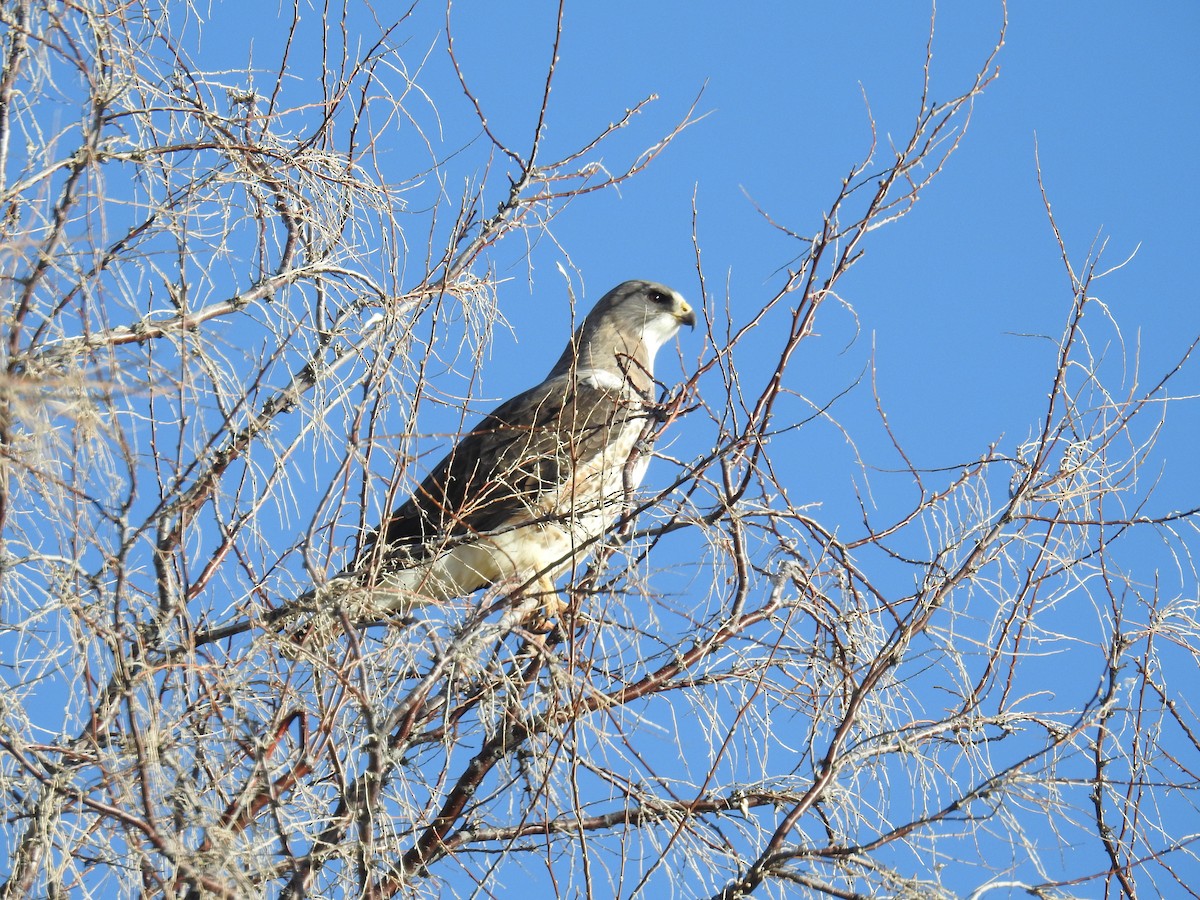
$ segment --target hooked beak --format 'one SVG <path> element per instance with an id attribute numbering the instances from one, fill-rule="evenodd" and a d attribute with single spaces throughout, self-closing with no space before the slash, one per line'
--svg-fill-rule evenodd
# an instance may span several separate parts
<path id="1" fill-rule="evenodd" d="M 681 324 L 686 324 L 694 331 L 697 320 L 695 312 L 691 305 L 681 298 L 679 308 L 676 313 L 676 317 Z"/>

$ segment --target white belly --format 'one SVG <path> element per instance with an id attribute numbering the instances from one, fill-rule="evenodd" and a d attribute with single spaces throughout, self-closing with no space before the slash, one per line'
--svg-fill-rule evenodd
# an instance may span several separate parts
<path id="1" fill-rule="evenodd" d="M 376 590 L 389 608 L 406 608 L 428 602 L 439 602 L 467 595 L 483 587 L 498 583 L 525 581 L 548 569 L 552 578 L 572 565 L 574 556 L 583 554 L 583 548 L 576 554 L 572 553 L 572 539 L 566 530 L 553 525 L 528 525 L 455 547 L 438 555 L 432 560 L 410 568 L 390 571 L 379 579 Z"/>

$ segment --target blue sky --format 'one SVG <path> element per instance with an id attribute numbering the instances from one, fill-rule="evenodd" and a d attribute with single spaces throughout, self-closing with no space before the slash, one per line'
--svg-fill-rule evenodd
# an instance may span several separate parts
<path id="1" fill-rule="evenodd" d="M 989 443 L 1021 441 L 1042 409 L 1054 346 L 1063 324 L 1071 289 L 1038 192 L 1035 152 L 1071 260 L 1080 267 L 1097 241 L 1107 241 L 1106 266 L 1137 256 L 1092 291 L 1110 306 L 1129 347 L 1139 349 L 1144 385 L 1171 367 L 1200 327 L 1200 298 L 1188 265 L 1195 255 L 1200 188 L 1188 165 L 1200 138 L 1200 72 L 1194 64 L 1200 7 L 1179 2 L 1136 14 L 1116 3 L 1073 5 L 1020 2 L 1012 4 L 999 77 L 982 96 L 963 144 L 908 218 L 873 234 L 840 295 L 856 314 L 827 303 L 790 377 L 797 418 L 844 391 L 874 361 L 890 424 L 921 466 L 949 466 L 978 456 Z M 676 124 L 694 102 L 703 119 L 685 131 L 650 168 L 617 191 L 588 195 L 560 213 L 538 245 L 509 240 L 489 258 L 503 279 L 499 305 L 512 330 L 498 332 L 478 390 L 477 410 L 534 383 L 555 359 L 572 320 L 558 266 L 568 264 L 585 305 L 627 277 L 658 279 L 698 300 L 691 206 L 710 292 L 747 316 L 780 285 L 779 270 L 802 248 L 766 223 L 755 206 L 795 233 L 812 234 L 850 167 L 867 153 L 873 115 L 883 157 L 888 135 L 906 136 L 916 114 L 931 15 L 923 4 L 880 4 L 870 7 L 769 2 L 734 11 L 724 3 L 569 3 L 543 144 L 543 161 L 575 151 L 649 94 L 660 98 L 606 143 L 602 162 L 617 171 Z M 531 144 L 558 6 L 545 0 L 520 5 L 459 0 L 449 13 L 457 58 L 497 137 L 522 151 Z M 446 190 L 452 197 L 487 164 L 490 148 L 446 58 L 443 5 L 424 4 L 395 32 L 396 58 L 433 101 L 405 103 L 417 126 L 393 121 L 383 133 L 382 176 L 399 182 L 428 167 L 429 149 L 452 156 Z M 938 12 L 930 77 L 932 100 L 945 100 L 965 90 L 996 39 L 1002 18 L 998 3 L 946 4 Z M 235 8 L 218 3 L 202 40 L 201 65 L 235 72 L 253 57 L 268 91 L 286 32 L 274 3 Z M 1200 473 L 1189 460 L 1200 431 L 1194 400 L 1174 405 L 1160 449 L 1166 461 L 1161 500 L 1200 496 Z M 811 495 L 837 515 L 853 512 L 852 466 L 836 473 L 801 463 L 795 470 L 797 496 Z M 884 468 L 895 464 L 864 390 L 837 408 L 869 461 Z M 315 15 L 303 14 L 299 41 L 289 66 L 284 105 L 317 97 Z M 808 454 L 849 464 L 841 436 L 819 422 L 804 435 Z M 437 185 L 428 178 L 408 193 L 416 252 L 423 248 L 426 210 Z M 367 47 L 377 37 L 366 5 L 352 4 L 352 41 Z M 748 374 L 776 348 L 764 334 L 740 362 Z M 1200 395 L 1194 366 L 1174 383 L 1176 394 Z M 494 209 L 507 185 L 499 178 L 483 201 L 485 213 Z M 696 335 L 683 335 L 685 360 L 702 352 Z"/>
<path id="2" fill-rule="evenodd" d="M 847 388 L 874 357 L 889 422 L 918 466 L 953 466 L 978 458 L 993 441 L 1009 452 L 1037 426 L 1050 384 L 1057 340 L 1070 304 L 1070 287 L 1039 191 L 1037 164 L 1073 264 L 1080 268 L 1097 242 L 1108 241 L 1101 270 L 1136 256 L 1093 288 L 1120 325 L 1129 352 L 1139 352 L 1143 390 L 1171 368 L 1200 330 L 1200 295 L 1193 275 L 1200 191 L 1190 165 L 1200 141 L 1200 70 L 1195 64 L 1200 8 L 1186 3 L 1133 9 L 1126 5 L 1014 3 L 997 80 L 978 102 L 967 138 L 910 217 L 873 235 L 841 295 L 858 317 L 827 303 L 787 386 L 818 406 Z M 864 93 L 881 134 L 905 135 L 916 113 L 930 15 L 920 4 L 759 4 L 735 13 L 725 4 L 609 3 L 569 5 L 547 132 L 548 150 L 572 147 L 650 92 L 661 97 L 627 137 L 629 147 L 678 119 L 703 87 L 697 110 L 708 116 L 684 133 L 650 170 L 615 194 L 594 197 L 564 212 L 552 229 L 594 297 L 628 276 L 660 279 L 693 296 L 697 290 L 691 237 L 693 196 L 702 257 L 710 288 L 728 289 L 734 314 L 755 310 L 781 281 L 776 271 L 801 249 L 765 224 L 753 204 L 798 233 L 813 233 L 847 170 L 864 155 L 870 138 Z M 460 61 L 498 133 L 524 147 L 544 75 L 553 5 L 526 6 L 523 17 L 492 3 L 456 3 L 451 17 Z M 557 248 L 547 243 L 510 264 L 513 280 L 500 299 L 514 336 L 499 335 L 483 380 L 483 394 L 500 397 L 529 384 L 534 353 L 552 362 L 566 326 Z M 816 504 L 824 524 L 857 534 L 856 467 L 842 432 L 819 421 L 802 430 L 789 476 L 793 499 Z M 931 74 L 933 99 L 947 99 L 965 88 L 992 45 L 1002 18 L 996 5 L 943 4 L 938 17 Z M 1194 507 L 1200 491 L 1194 448 L 1200 439 L 1198 400 L 1186 398 L 1168 409 L 1167 426 L 1146 471 L 1162 478 L 1151 512 Z M 836 409 L 869 465 L 898 466 L 864 385 Z M 1051 684 L 1077 670 L 1090 683 L 1095 661 L 1053 658 L 1038 667 Z M 1094 329 L 1113 385 L 1121 383 L 1120 361 L 1110 328 Z M 1200 378 L 1194 365 L 1174 385 L 1176 395 L 1200 395 Z M 704 442 L 685 433 L 676 438 L 678 453 Z M 694 358 L 696 336 L 683 334 L 684 359 Z M 773 358 L 770 335 L 760 335 L 763 361 Z M 740 363 L 752 377 L 756 355 L 747 353 Z M 810 407 L 797 400 L 786 408 L 803 417 Z M 958 889 L 976 886 L 971 873 Z"/>
<path id="3" fill-rule="evenodd" d="M 1111 265 L 1138 251 L 1129 267 L 1103 284 L 1119 322 L 1132 333 L 1141 328 L 1145 359 L 1171 359 L 1200 328 L 1200 303 L 1186 268 L 1198 233 L 1193 212 L 1200 195 L 1187 152 L 1200 138 L 1200 71 L 1193 64 L 1193 43 L 1200 33 L 1200 7 L 1173 3 L 1136 16 L 1119 4 L 1066 5 L 1017 2 L 1011 6 L 1000 77 L 983 95 L 964 143 L 908 220 L 875 234 L 844 298 L 858 311 L 864 335 L 873 335 L 902 409 L 910 397 L 924 410 L 929 383 L 940 386 L 939 405 L 968 405 L 984 385 L 1001 391 L 988 415 L 1006 426 L 1005 410 L 1023 411 L 1040 370 L 1024 371 L 1030 350 L 1006 332 L 1056 334 L 1063 318 L 1065 277 L 1037 188 L 1034 147 L 1040 152 L 1046 187 L 1073 260 L 1080 263 L 1097 237 L 1110 241 L 1104 259 Z M 916 111 L 930 12 L 920 4 L 881 4 L 869 10 L 774 2 L 733 13 L 723 4 L 615 2 L 568 5 L 542 158 L 574 150 L 648 94 L 660 97 L 611 143 L 606 162 L 618 167 L 678 121 L 698 95 L 703 120 L 686 131 L 650 169 L 615 193 L 594 194 L 563 212 L 552 226 L 557 242 L 495 259 L 502 274 L 514 279 L 500 299 L 519 341 L 559 340 L 569 320 L 553 267 L 569 253 L 592 298 L 627 277 L 651 277 L 695 293 L 691 223 L 694 192 L 704 266 L 713 287 L 729 283 L 734 306 L 749 308 L 777 283 L 776 269 L 797 253 L 794 244 L 766 225 L 754 205 L 800 233 L 812 232 L 850 165 L 863 157 L 870 137 L 864 95 L 882 137 L 905 134 Z M 449 16 L 460 63 L 496 134 L 521 150 L 529 146 L 548 61 L 556 4 L 523 3 L 519 16 L 503 4 L 459 0 Z M 424 132 L 442 147 L 486 152 L 477 124 L 446 60 L 440 5 L 419 6 L 400 34 L 404 63 L 438 105 L 438 116 L 413 103 Z M 958 4 L 939 9 L 931 75 L 933 100 L 943 100 L 965 88 L 1001 27 L 998 4 Z M 264 4 L 244 28 L 204 43 L 214 59 L 243 63 L 249 49 L 269 73 L 281 32 Z M 395 128 L 395 178 L 412 175 L 411 129 Z M 292 99 L 315 84 L 302 63 L 292 62 Z M 833 309 L 824 314 L 823 328 L 843 336 Z M 494 351 L 502 370 L 505 342 Z"/>
<path id="4" fill-rule="evenodd" d="M 1102 269 L 1133 259 L 1092 288 L 1121 326 L 1127 352 L 1140 354 L 1142 390 L 1171 368 L 1200 330 L 1200 296 L 1193 273 L 1200 188 L 1191 167 L 1200 143 L 1200 5 L 1180 3 L 1150 7 L 1015 2 L 997 79 L 979 100 L 963 144 L 909 217 L 868 237 L 865 256 L 840 286 L 842 305 L 826 303 L 788 376 L 779 425 L 804 418 L 849 388 L 873 364 L 890 425 L 917 466 L 948 470 L 980 457 L 994 441 L 1009 453 L 1035 429 L 1043 410 L 1071 291 L 1039 192 L 1035 154 L 1072 262 L 1081 266 L 1097 241 L 1108 241 Z M 732 4 L 612 1 L 568 4 L 543 153 L 550 160 L 575 150 L 650 93 L 660 98 L 606 146 L 604 162 L 618 170 L 682 119 L 694 101 L 702 120 L 689 127 L 646 172 L 616 190 L 586 197 L 563 210 L 535 247 L 508 240 L 488 259 L 503 279 L 499 304 L 507 323 L 488 350 L 474 406 L 479 410 L 540 380 L 559 354 L 572 319 L 560 265 L 568 266 L 586 305 L 625 278 L 648 278 L 668 283 L 699 304 L 692 212 L 711 299 L 741 322 L 779 289 L 782 267 L 803 248 L 765 222 L 755 205 L 798 234 L 815 233 L 844 176 L 867 152 L 873 115 L 885 157 L 888 134 L 906 135 L 916 117 L 930 16 L 923 5 L 758 3 L 733 13 Z M 530 145 L 553 34 L 557 5 L 539 0 L 517 4 L 456 0 L 449 18 L 459 61 L 496 134 L 520 149 Z M 437 107 L 412 99 L 409 107 L 424 134 L 402 121 L 381 135 L 383 175 L 400 182 L 428 164 L 427 138 L 439 155 L 461 150 L 449 163 L 451 195 L 486 161 L 489 149 L 445 55 L 442 6 L 420 6 L 397 34 L 398 56 Z M 856 454 L 885 472 L 901 464 L 878 422 L 868 380 L 833 406 L 840 429 L 820 419 L 793 433 L 778 459 L 791 496 L 839 534 L 860 534 Z M 1161 482 L 1147 514 L 1200 504 L 1198 370 L 1193 364 L 1176 380 L 1163 434 L 1145 470 Z M 227 71 L 235 84 L 251 51 L 269 80 L 284 36 L 276 4 L 216 3 L 206 9 L 198 68 Z M 945 100 L 967 89 L 1002 25 L 998 3 L 944 4 L 938 15 L 931 73 L 933 100 Z M 318 95 L 314 32 L 304 32 L 289 68 L 287 107 Z M 767 378 L 781 339 L 768 326 L 744 345 L 736 363 L 749 383 Z M 670 348 L 660 356 L 659 378 L 678 382 L 704 351 L 700 329 L 681 335 L 682 367 Z M 668 449 L 685 460 L 711 447 L 700 415 L 679 422 Z M 1112 330 L 1099 323 L 1094 332 L 1112 387 L 1121 385 L 1121 361 Z M 413 248 L 422 249 L 430 179 L 409 193 Z M 884 509 L 912 502 L 901 478 L 889 481 L 875 499 Z M 445 371 L 434 389 L 452 397 L 462 384 Z M 496 178 L 483 206 L 489 212 L 502 198 L 503 178 Z M 438 458 L 444 421 L 420 448 Z M 354 21 L 371 40 L 366 4 L 354 4 Z M 297 539 L 304 526 L 288 521 L 281 545 Z M 664 484 L 671 470 L 659 465 L 648 482 Z M 966 891 L 979 883 L 971 872 L 956 888 Z M 420 261 L 398 281 L 410 287 Z"/>
<path id="5" fill-rule="evenodd" d="M 1200 8 L 1186 3 L 1133 9 L 1127 5 L 1014 3 L 997 81 L 981 98 L 962 146 L 910 216 L 870 237 L 864 258 L 840 289 L 858 317 L 827 303 L 787 385 L 801 396 L 783 407 L 798 418 L 845 390 L 873 359 L 890 424 L 918 466 L 951 467 L 978 458 L 993 441 L 1010 453 L 1037 425 L 1050 384 L 1056 346 L 1070 303 L 1070 287 L 1039 191 L 1036 158 L 1072 263 L 1080 267 L 1097 241 L 1108 241 L 1101 269 L 1134 259 L 1092 288 L 1118 321 L 1130 352 L 1140 352 L 1142 389 L 1170 369 L 1200 329 L 1200 295 L 1194 279 L 1199 191 L 1190 164 L 1200 143 L 1200 71 L 1195 64 Z M 679 138 L 650 170 L 615 193 L 591 197 L 566 210 L 552 225 L 556 242 L 494 258 L 500 273 L 512 275 L 500 301 L 513 332 L 497 335 L 480 393 L 503 397 L 535 381 L 554 359 L 569 321 L 557 266 L 568 253 L 592 298 L 626 277 L 653 277 L 696 297 L 692 204 L 709 289 L 728 290 L 734 315 L 749 315 L 779 284 L 778 270 L 801 249 L 763 221 L 754 204 L 794 231 L 813 234 L 848 169 L 865 154 L 870 136 L 864 94 L 881 136 L 906 134 L 916 113 L 930 14 L 921 4 L 760 4 L 736 13 L 727 4 L 619 3 L 569 5 L 545 140 L 548 157 L 570 150 L 651 92 L 661 97 L 609 150 L 638 150 L 681 117 L 703 88 L 697 111 L 708 115 Z M 553 4 L 527 4 L 519 17 L 506 5 L 459 1 L 450 15 L 459 59 L 497 134 L 521 148 L 530 141 L 553 25 Z M 817 421 L 801 431 L 787 476 L 794 501 L 813 503 L 822 522 L 846 535 L 858 533 L 857 468 L 842 431 Z M 945 100 L 966 88 L 1001 28 L 997 5 L 945 3 L 939 11 L 931 72 L 933 100 Z M 1185 399 L 1168 409 L 1166 428 L 1146 471 L 1162 477 L 1150 513 L 1195 506 L 1200 493 L 1194 448 L 1200 436 L 1197 400 Z M 836 406 L 836 415 L 870 466 L 898 467 L 865 385 Z M 440 109 L 447 139 L 473 128 L 465 102 L 452 84 Z M 1048 659 L 1035 670 L 1051 681 L 1077 670 L 1091 687 L 1096 659 Z M 1094 333 L 1114 387 L 1122 381 L 1113 331 L 1098 322 Z M 738 363 L 749 379 L 776 348 L 768 331 Z M 683 456 L 705 444 L 684 422 L 672 448 Z M 1175 394 L 1200 395 L 1195 365 L 1175 383 Z M 886 487 L 876 499 L 885 508 L 909 498 Z M 682 335 L 684 360 L 696 358 L 698 335 Z M 972 872 L 961 882 L 947 881 L 965 892 L 978 884 Z M 436 52 L 427 74 L 440 80 Z M 1064 608 L 1062 624 L 1081 612 Z"/>
<path id="6" fill-rule="evenodd" d="M 1171 368 L 1200 330 L 1200 304 L 1194 276 L 1199 190 L 1191 165 L 1200 142 L 1200 70 L 1195 63 L 1200 6 L 1180 3 L 1149 7 L 1013 2 L 999 76 L 978 101 L 966 139 L 910 216 L 868 238 L 865 256 L 839 288 L 847 308 L 827 302 L 789 377 L 782 418 L 801 419 L 847 389 L 872 363 L 890 425 L 917 466 L 950 469 L 980 457 L 993 442 L 1010 454 L 1042 417 L 1071 290 L 1038 188 L 1037 163 L 1073 265 L 1106 240 L 1102 269 L 1131 261 L 1092 287 L 1118 322 L 1143 390 Z M 930 10 L 919 4 L 798 4 L 636 3 L 568 4 L 543 151 L 546 160 L 572 152 L 650 93 L 660 98 L 608 144 L 604 162 L 617 170 L 681 119 L 695 99 L 703 120 L 686 130 L 648 170 L 616 191 L 590 196 L 565 209 L 534 248 L 510 240 L 489 258 L 503 278 L 499 305 L 512 329 L 497 332 L 478 387 L 477 409 L 537 382 L 557 357 L 571 320 L 559 265 L 570 265 L 588 303 L 627 277 L 662 280 L 698 301 L 692 211 L 708 285 L 739 319 L 753 313 L 779 287 L 779 270 L 802 248 L 766 223 L 755 206 L 798 234 L 815 233 L 845 174 L 868 152 L 871 108 L 885 157 L 888 135 L 906 136 L 917 113 Z M 458 59 L 498 138 L 528 148 L 549 58 L 556 5 L 458 0 L 450 15 Z M 848 434 L 868 465 L 885 471 L 901 465 L 878 422 L 868 382 L 833 408 L 842 430 L 816 420 L 792 437 L 785 475 L 794 502 L 811 503 L 822 523 L 844 535 L 861 532 L 855 492 L 862 482 Z M 469 177 L 489 151 L 446 58 L 439 6 L 419 7 L 403 31 L 401 56 L 438 108 L 410 105 L 425 137 L 402 123 L 383 158 L 397 180 L 410 176 L 427 136 L 442 150 L 465 148 L 451 168 L 457 178 Z M 931 72 L 931 99 L 945 100 L 967 89 L 1002 25 L 998 4 L 944 4 L 938 14 Z M 1148 514 L 1195 506 L 1200 493 L 1194 448 L 1200 436 L 1195 398 L 1171 405 L 1165 429 L 1145 471 L 1161 480 Z M 281 33 L 268 16 L 228 36 L 221 50 L 236 64 L 251 41 L 265 60 Z M 745 347 L 737 362 L 746 380 L 765 379 L 779 343 L 767 327 Z M 1099 322 L 1093 331 L 1111 386 L 1133 391 L 1112 330 Z M 670 449 L 684 458 L 709 446 L 696 418 L 681 422 Z M 1049 679 L 1075 667 L 1090 692 L 1098 660 L 1045 660 L 1034 670 Z M 911 501 L 900 477 L 874 496 L 884 509 Z M 1175 395 L 1200 395 L 1200 379 L 1193 365 L 1173 384 Z M 702 352 L 699 332 L 680 337 L 685 367 Z M 299 58 L 290 70 L 296 92 L 314 84 Z M 683 373 L 667 351 L 658 375 L 673 382 Z M 409 194 L 417 228 L 428 183 Z M 965 892 L 978 885 L 976 872 L 957 884 L 948 872 L 947 883 Z M 1060 625 L 1079 613 L 1065 608 Z"/>
<path id="7" fill-rule="evenodd" d="M 873 234 L 841 295 L 858 317 L 827 304 L 790 386 L 818 404 L 839 392 L 862 371 L 873 351 L 892 426 L 925 465 L 944 465 L 974 457 L 991 441 L 1025 435 L 1045 393 L 1052 345 L 1023 335 L 1058 336 L 1069 303 L 1069 286 L 1039 192 L 1034 149 L 1040 156 L 1045 187 L 1074 265 L 1081 266 L 1097 241 L 1107 241 L 1102 270 L 1136 254 L 1125 268 L 1098 283 L 1093 293 L 1109 304 L 1129 346 L 1139 348 L 1145 383 L 1171 366 L 1200 329 L 1200 298 L 1191 273 L 1200 189 L 1189 164 L 1200 139 L 1200 70 L 1194 64 L 1200 7 L 1179 2 L 1136 13 L 1116 3 L 1074 4 L 1012 3 L 999 77 L 979 101 L 965 142 L 907 219 Z M 888 134 L 906 135 L 916 113 L 930 12 L 921 4 L 880 4 L 870 7 L 772 2 L 733 12 L 725 3 L 569 3 L 542 154 L 548 161 L 578 148 L 647 95 L 660 97 L 607 145 L 604 163 L 617 170 L 682 119 L 695 98 L 703 120 L 686 130 L 648 170 L 616 191 L 591 195 L 560 212 L 547 239 L 531 248 L 512 240 L 490 258 L 506 283 L 499 300 L 512 334 L 498 333 L 482 383 L 480 407 L 530 384 L 554 359 L 571 320 L 558 264 L 573 263 L 587 304 L 622 279 L 640 277 L 663 281 L 697 298 L 691 203 L 710 290 L 728 291 L 734 313 L 752 310 L 779 285 L 779 268 L 800 253 L 797 244 L 766 224 L 756 207 L 799 234 L 813 233 L 851 165 L 861 160 L 869 146 L 868 102 L 885 152 Z M 520 150 L 530 146 L 558 7 L 544 0 L 519 6 L 459 0 L 449 15 L 459 61 L 497 136 Z M 449 168 L 453 180 L 474 176 L 490 151 L 446 58 L 442 5 L 419 5 L 397 34 L 402 62 L 436 104 L 406 103 L 424 134 L 403 123 L 387 132 L 383 175 L 402 181 L 427 164 L 426 138 L 441 152 L 461 151 Z M 965 89 L 995 40 L 1002 18 L 998 4 L 947 4 L 939 8 L 931 71 L 931 99 L 943 101 Z M 283 35 L 273 4 L 238 10 L 238 28 L 229 28 L 229 8 L 213 7 L 220 40 L 205 35 L 203 64 L 242 66 L 250 53 L 270 79 Z M 1193 403 L 1175 405 L 1162 451 L 1179 459 L 1199 437 Z M 303 54 L 315 47 L 310 34 L 289 67 L 291 103 L 319 87 Z M 1167 469 L 1164 488 L 1182 497 L 1200 495 L 1200 473 L 1181 460 Z M 418 229 L 432 183 L 428 180 L 409 195 Z M 1200 394 L 1200 379 L 1190 370 L 1176 382 L 1176 394 Z M 353 7 L 364 35 L 373 40 L 364 7 Z M 954 428 L 927 427 L 952 412 Z M 486 196 L 486 212 L 502 198 Z"/>
<path id="8" fill-rule="evenodd" d="M 1068 307 L 1069 285 L 1038 191 L 1035 150 L 1040 157 L 1046 189 L 1074 265 L 1081 266 L 1096 240 L 1109 241 L 1103 259 L 1111 267 L 1137 251 L 1129 265 L 1096 285 L 1094 293 L 1110 305 L 1130 347 L 1140 345 L 1144 384 L 1168 369 L 1200 330 L 1200 296 L 1190 272 L 1198 231 L 1194 214 L 1200 191 L 1187 163 L 1200 140 L 1200 76 L 1194 62 L 1200 7 L 1178 3 L 1133 15 L 1127 6 L 1014 3 L 998 79 L 982 97 L 961 148 L 909 218 L 874 234 L 842 294 L 858 315 L 859 339 L 851 316 L 827 305 L 791 387 L 819 404 L 842 389 L 864 368 L 874 344 L 881 391 L 894 428 L 922 464 L 940 467 L 976 457 L 990 441 L 1024 438 L 1042 408 L 1053 345 L 1024 335 L 1058 336 Z M 555 220 L 553 232 L 581 273 L 592 298 L 626 277 L 654 277 L 693 295 L 697 291 L 691 237 L 692 197 L 709 289 L 728 286 L 733 309 L 751 310 L 780 282 L 776 270 L 800 249 L 764 223 L 754 204 L 799 233 L 813 233 L 848 168 L 865 154 L 870 136 L 864 94 L 881 136 L 905 134 L 916 112 L 930 12 L 919 4 L 879 4 L 871 8 L 765 2 L 735 13 L 723 4 L 570 4 L 548 119 L 547 154 L 572 147 L 651 92 L 661 97 L 622 138 L 635 148 L 680 117 L 703 87 L 697 110 L 708 115 L 679 138 L 651 169 L 616 193 L 586 199 Z M 451 19 L 459 59 L 498 136 L 526 147 L 547 61 L 554 5 L 530 3 L 519 17 L 500 4 L 455 3 Z M 543 339 L 555 346 L 567 328 L 557 249 L 545 242 L 528 258 L 510 262 L 513 281 L 500 297 L 525 366 Z M 999 31 L 1001 15 L 995 4 L 954 4 L 939 8 L 931 74 L 933 100 L 946 99 L 965 88 Z M 1194 400 L 1174 406 L 1161 450 L 1168 461 L 1163 496 L 1196 497 L 1200 484 L 1189 450 L 1199 436 Z M 512 371 L 509 338 L 499 337 L 483 392 L 498 397 L 528 383 L 528 371 Z M 472 124 L 457 92 L 441 111 L 447 132 Z M 796 475 L 803 494 L 829 484 L 829 474 L 800 464 Z M 1176 383 L 1176 393 L 1200 393 L 1194 370 Z"/>

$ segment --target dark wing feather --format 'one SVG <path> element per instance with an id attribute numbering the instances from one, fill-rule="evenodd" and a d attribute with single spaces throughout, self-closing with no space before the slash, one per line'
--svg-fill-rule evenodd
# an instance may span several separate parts
<path id="1" fill-rule="evenodd" d="M 431 471 L 409 499 L 392 513 L 375 533 L 369 536 L 359 556 L 363 563 L 378 543 L 382 552 L 403 548 L 412 559 L 420 559 L 436 549 L 438 541 L 460 539 L 502 528 L 524 518 L 535 518 L 538 501 L 567 482 L 575 468 L 604 453 L 614 428 L 620 429 L 632 416 L 643 415 L 641 404 L 616 391 L 557 377 L 515 397 L 491 412 Z"/>

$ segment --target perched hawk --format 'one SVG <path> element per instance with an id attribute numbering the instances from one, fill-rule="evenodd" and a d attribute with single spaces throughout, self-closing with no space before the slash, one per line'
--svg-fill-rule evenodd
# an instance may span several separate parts
<path id="1" fill-rule="evenodd" d="M 526 585 L 552 605 L 556 577 L 577 564 L 621 511 L 628 490 L 641 482 L 649 458 L 632 454 L 653 410 L 653 362 L 657 351 L 676 334 L 681 324 L 695 325 L 695 312 L 679 293 L 658 283 L 634 280 L 623 283 L 606 294 L 587 315 L 544 381 L 494 409 L 439 462 L 413 493 L 367 539 L 352 567 L 341 575 L 369 593 L 371 606 L 402 609 L 463 596 L 499 582 Z"/>

